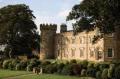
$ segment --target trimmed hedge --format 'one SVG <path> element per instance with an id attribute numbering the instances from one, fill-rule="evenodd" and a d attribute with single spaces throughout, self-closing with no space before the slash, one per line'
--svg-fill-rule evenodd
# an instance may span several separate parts
<path id="1" fill-rule="evenodd" d="M 37 59 L 33 59 L 27 60 L 26 61 L 13 59 L 7 59 L 9 60 L 0 61 L 0 68 L 14 70 L 24 70 L 31 71 L 34 69 L 32 68 L 39 67 L 41 68 L 42 66 L 43 72 L 43 73 L 54 74 L 54 73 L 56 74 L 71 75 L 86 77 L 85 76 L 93 77 L 97 79 L 120 79 L 120 63 L 115 64 L 117 63 L 114 62 L 113 64 L 112 61 L 110 65 L 110 63 L 103 62 L 99 63 L 93 63 L 86 61 L 87 60 L 80 62 L 75 61 L 77 60 L 66 61 L 68 62 L 64 63 L 60 62 L 62 63 L 55 61 L 56 62 L 44 61 L 41 62 L 41 61 Z"/>

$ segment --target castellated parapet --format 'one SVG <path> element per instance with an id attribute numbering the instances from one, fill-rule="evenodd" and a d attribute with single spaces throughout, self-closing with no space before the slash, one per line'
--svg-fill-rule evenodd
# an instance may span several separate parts
<path id="1" fill-rule="evenodd" d="M 55 24 L 40 24 L 40 30 L 55 30 L 56 32 L 57 28 L 57 25 Z"/>
<path id="2" fill-rule="evenodd" d="M 50 59 L 54 58 L 54 54 L 55 56 L 54 51 L 54 44 L 55 38 L 57 27 L 57 25 L 55 24 L 40 24 L 41 36 L 41 41 L 40 45 L 41 43 L 40 48 L 40 58 L 41 60 L 46 59 Z"/>

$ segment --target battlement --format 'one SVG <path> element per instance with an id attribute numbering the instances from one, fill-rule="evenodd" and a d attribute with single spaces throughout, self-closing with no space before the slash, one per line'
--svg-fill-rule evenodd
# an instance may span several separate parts
<path id="1" fill-rule="evenodd" d="M 40 30 L 57 30 L 57 24 L 40 24 Z"/>

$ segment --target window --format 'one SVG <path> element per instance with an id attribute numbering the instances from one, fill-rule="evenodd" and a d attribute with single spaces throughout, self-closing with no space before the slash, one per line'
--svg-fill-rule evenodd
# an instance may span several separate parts
<path id="1" fill-rule="evenodd" d="M 89 48 L 90 56 L 90 57 L 94 57 L 94 52 L 95 52 L 94 48 Z"/>
<path id="2" fill-rule="evenodd" d="M 72 37 L 72 44 L 76 43 L 75 42 L 75 37 Z"/>
<path id="3" fill-rule="evenodd" d="M 108 48 L 108 57 L 113 57 L 113 49 L 112 48 Z"/>
<path id="4" fill-rule="evenodd" d="M 79 37 L 80 41 L 80 44 L 84 44 L 86 39 L 85 38 L 87 37 L 83 36 L 81 36 Z"/>
<path id="5" fill-rule="evenodd" d="M 84 48 L 80 48 L 79 51 L 80 49 L 80 57 L 83 57 L 84 55 Z"/>
<path id="6" fill-rule="evenodd" d="M 73 58 L 75 55 L 75 49 L 71 49 L 71 54 Z"/>
<path id="7" fill-rule="evenodd" d="M 93 38 L 90 36 L 88 38 L 88 43 L 92 43 Z"/>

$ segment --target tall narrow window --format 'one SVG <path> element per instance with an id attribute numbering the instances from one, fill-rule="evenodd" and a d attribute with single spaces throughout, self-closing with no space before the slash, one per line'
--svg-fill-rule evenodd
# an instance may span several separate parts
<path id="1" fill-rule="evenodd" d="M 71 49 L 71 54 L 73 58 L 75 55 L 75 49 Z"/>
<path id="2" fill-rule="evenodd" d="M 72 44 L 76 43 L 75 42 L 75 39 L 77 38 L 73 37 L 72 38 Z"/>
<path id="3" fill-rule="evenodd" d="M 80 57 L 83 57 L 84 55 L 84 48 L 80 48 L 79 51 L 80 49 Z"/>
<path id="4" fill-rule="evenodd" d="M 113 49 L 112 48 L 108 48 L 108 57 L 113 57 Z"/>
<path id="5" fill-rule="evenodd" d="M 94 48 L 90 48 L 89 50 L 90 54 L 90 57 L 94 57 Z"/>

